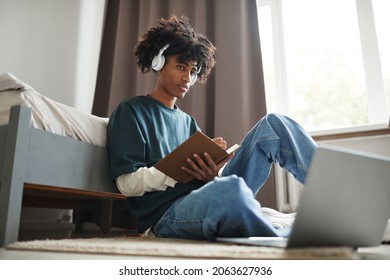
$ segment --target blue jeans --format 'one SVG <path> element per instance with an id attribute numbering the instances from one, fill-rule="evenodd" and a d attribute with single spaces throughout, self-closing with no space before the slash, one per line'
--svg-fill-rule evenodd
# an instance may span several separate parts
<path id="1" fill-rule="evenodd" d="M 310 136 L 305 132 L 301 126 L 288 117 L 276 114 L 268 114 L 257 123 L 245 137 L 241 143 L 241 147 L 225 167 L 221 178 L 217 178 L 174 202 L 153 228 L 154 233 L 161 237 L 169 237 L 213 240 L 217 237 L 252 236 L 286 236 L 290 233 L 288 229 L 281 230 L 275 229 L 261 213 L 261 205 L 255 198 L 256 194 L 268 178 L 272 165 L 275 161 L 283 168 L 290 172 L 299 182 L 303 183 L 314 151 L 317 146 Z"/>

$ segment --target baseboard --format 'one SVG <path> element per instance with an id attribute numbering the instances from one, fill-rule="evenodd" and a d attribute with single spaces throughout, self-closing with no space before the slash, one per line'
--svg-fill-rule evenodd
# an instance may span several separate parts
<path id="1" fill-rule="evenodd" d="M 38 222 L 30 223 L 25 223 L 25 222 L 20 224 L 20 230 L 53 230 L 53 231 L 57 230 L 62 231 L 68 231 L 66 230 L 72 231 L 74 228 L 74 224 L 72 223 L 61 223 L 63 222 L 57 223 Z"/>

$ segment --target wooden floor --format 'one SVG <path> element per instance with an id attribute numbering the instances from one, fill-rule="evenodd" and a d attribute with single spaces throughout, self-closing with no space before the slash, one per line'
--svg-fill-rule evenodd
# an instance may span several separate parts
<path id="1" fill-rule="evenodd" d="M 97 254 L 68 253 L 48 252 L 31 251 L 11 250 L 7 250 L 3 248 L 0 248 L 0 261 L 3 260 L 100 260 L 116 260 L 135 259 L 139 260 L 158 259 L 173 259 L 169 257 L 136 256 L 117 255 Z M 390 266 L 390 245 L 383 245 L 373 248 L 363 248 L 358 250 L 359 257 L 363 260 L 388 260 Z"/>

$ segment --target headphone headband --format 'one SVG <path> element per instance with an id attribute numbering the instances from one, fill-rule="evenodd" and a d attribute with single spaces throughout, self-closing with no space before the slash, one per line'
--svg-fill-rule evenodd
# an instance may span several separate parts
<path id="1" fill-rule="evenodd" d="M 159 55 L 163 55 L 161 54 L 171 45 L 167 44 L 161 48 L 159 54 Z"/>

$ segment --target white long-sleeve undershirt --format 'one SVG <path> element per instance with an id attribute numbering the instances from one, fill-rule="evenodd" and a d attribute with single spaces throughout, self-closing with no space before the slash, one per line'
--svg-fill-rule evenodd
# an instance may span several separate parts
<path id="1" fill-rule="evenodd" d="M 146 168 L 148 167 L 143 167 L 132 173 L 125 174 L 117 177 L 116 182 L 118 189 L 123 195 L 127 197 L 134 196 L 141 196 L 147 192 L 158 191 L 162 191 L 170 187 L 174 187 L 177 182 L 173 179 L 169 177 L 154 167 Z"/>

